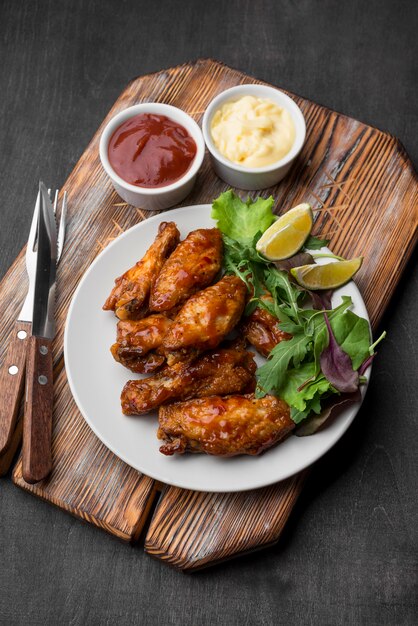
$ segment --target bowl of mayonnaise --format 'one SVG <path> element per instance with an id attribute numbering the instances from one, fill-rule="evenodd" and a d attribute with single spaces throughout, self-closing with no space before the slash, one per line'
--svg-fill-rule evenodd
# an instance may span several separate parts
<path id="1" fill-rule="evenodd" d="M 214 168 L 218 176 L 232 186 L 248 190 L 256 190 L 270 187 L 285 177 L 301 150 L 305 140 L 306 130 L 304 116 L 294 100 L 279 90 L 265 85 L 248 84 L 236 86 L 225 91 L 214 98 L 206 110 L 203 118 L 202 129 L 207 148 L 211 154 Z"/>

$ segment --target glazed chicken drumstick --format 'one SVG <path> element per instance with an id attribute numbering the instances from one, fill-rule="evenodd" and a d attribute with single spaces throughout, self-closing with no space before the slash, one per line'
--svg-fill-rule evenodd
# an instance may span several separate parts
<path id="1" fill-rule="evenodd" d="M 256 399 L 252 393 L 248 395 L 212 396 L 160 407 L 159 412 L 159 429 L 157 435 L 164 442 L 159 451 L 166 455 L 181 454 L 187 451 L 198 452 L 227 457 L 244 454 L 249 455 L 257 455 L 282 440 L 294 427 L 289 408 L 285 402 L 271 395 Z"/>
<path id="2" fill-rule="evenodd" d="M 267 310 L 258 306 L 248 318 L 244 322 L 242 329 L 244 336 L 256 349 L 263 357 L 268 357 L 273 347 L 282 341 L 290 339 L 291 335 L 283 331 L 279 327 L 279 320 Z"/>
<path id="3" fill-rule="evenodd" d="M 140 320 L 119 320 L 117 327 L 117 340 L 110 349 L 114 359 L 135 373 L 146 373 L 154 371 L 165 363 L 165 358 L 163 354 L 159 352 L 164 337 L 172 323 L 172 320 L 161 314 L 154 314 Z"/>
<path id="4" fill-rule="evenodd" d="M 197 359 L 190 364 L 178 363 L 171 367 L 165 367 L 160 373 L 142 380 L 132 380 L 127 383 L 122 391 L 121 398 L 122 412 L 127 415 L 137 415 L 148 412 L 164 404 L 177 401 L 208 396 L 252 391 L 255 386 L 255 375 L 256 365 L 252 353 L 242 348 L 227 348 L 215 350 L 207 353 Z"/>
<path id="5" fill-rule="evenodd" d="M 162 222 L 155 240 L 146 253 L 143 258 L 121 276 L 115 280 L 115 285 L 103 306 L 103 310 L 113 310 L 120 319 L 139 319 L 147 315 L 149 298 L 152 282 L 156 280 L 164 264 L 179 242 L 180 234 L 174 222 Z"/>
<path id="6" fill-rule="evenodd" d="M 191 354 L 195 356 L 200 352 L 217 347 L 226 336 L 237 324 L 243 312 L 247 294 L 247 289 L 244 282 L 236 276 L 224 276 L 218 283 L 201 291 L 190 298 L 181 309 L 163 340 L 163 348 L 169 366 L 178 361 L 190 359 Z"/>
<path id="7" fill-rule="evenodd" d="M 181 242 L 165 264 L 161 272 L 152 287 L 150 299 L 150 310 L 160 312 L 169 310 L 181 305 L 193 294 L 211 284 L 216 277 L 220 270 L 222 261 L 222 240 L 220 231 L 216 228 L 210 229 L 200 229 L 190 232 L 185 240 Z"/>

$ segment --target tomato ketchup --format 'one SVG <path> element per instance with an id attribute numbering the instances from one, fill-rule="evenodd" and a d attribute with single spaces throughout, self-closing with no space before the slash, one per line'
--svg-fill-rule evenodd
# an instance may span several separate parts
<path id="1" fill-rule="evenodd" d="M 150 188 L 167 186 L 181 178 L 191 166 L 197 151 L 196 143 L 185 128 L 167 116 L 147 113 L 143 113 L 130 118 L 117 128 L 110 140 L 108 148 L 108 155 L 111 166 L 119 176 L 127 182 L 137 186 Z"/>

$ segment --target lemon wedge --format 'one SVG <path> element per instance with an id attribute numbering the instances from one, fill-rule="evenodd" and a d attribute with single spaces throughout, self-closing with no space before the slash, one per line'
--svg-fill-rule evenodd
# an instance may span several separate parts
<path id="1" fill-rule="evenodd" d="M 341 286 L 348 282 L 356 273 L 360 269 L 363 259 L 361 256 L 350 260 L 341 261 L 320 265 L 313 264 L 296 267 L 291 269 L 291 273 L 300 285 L 310 290 L 320 290 L 333 289 Z"/>
<path id="2" fill-rule="evenodd" d="M 257 243 L 256 246 L 257 251 L 264 255 L 268 260 L 275 261 L 286 259 L 297 253 L 303 245 L 310 234 L 313 224 L 313 215 L 311 207 L 308 203 L 303 203 L 293 208 L 277 219 L 264 233 Z"/>

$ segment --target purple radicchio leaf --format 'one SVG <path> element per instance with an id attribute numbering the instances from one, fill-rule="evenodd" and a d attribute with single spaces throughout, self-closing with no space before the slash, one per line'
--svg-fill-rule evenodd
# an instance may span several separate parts
<path id="1" fill-rule="evenodd" d="M 329 310 L 332 308 L 331 297 L 332 299 L 333 289 L 326 290 L 308 291 L 311 297 L 314 310 Z"/>
<path id="2" fill-rule="evenodd" d="M 308 264 L 314 264 L 315 260 L 311 254 L 304 252 L 293 255 L 291 258 L 277 261 L 273 264 L 280 270 L 289 272 L 291 268 L 297 267 Z"/>
<path id="3" fill-rule="evenodd" d="M 338 344 L 334 336 L 327 314 L 324 311 L 324 316 L 328 331 L 329 339 L 328 346 L 322 352 L 320 356 L 320 365 L 323 373 L 334 388 L 343 393 L 350 393 L 357 390 L 359 383 L 359 376 L 358 372 L 353 370 L 351 360 L 348 354 L 346 354 Z"/>
<path id="4" fill-rule="evenodd" d="M 360 366 L 358 370 L 359 377 L 360 376 L 362 376 L 371 364 L 373 360 L 376 355 L 376 353 L 373 354 L 366 358 Z"/>
<path id="5" fill-rule="evenodd" d="M 300 437 L 312 435 L 331 423 L 343 410 L 352 404 L 361 401 L 361 393 L 358 387 L 355 392 L 332 396 L 328 401 L 322 412 L 318 415 L 313 415 L 304 420 L 295 430 L 295 434 Z"/>

